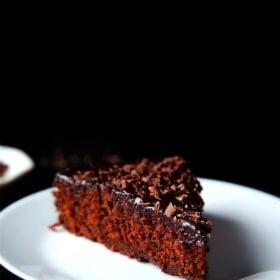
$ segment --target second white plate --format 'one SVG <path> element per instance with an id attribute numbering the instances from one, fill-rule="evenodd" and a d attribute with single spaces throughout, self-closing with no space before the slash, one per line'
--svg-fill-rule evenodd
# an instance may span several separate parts
<path id="1" fill-rule="evenodd" d="M 12 182 L 21 176 L 33 169 L 34 165 L 34 163 L 30 157 L 24 152 L 23 151 L 13 147 L 5 146 L 0 145 L 0 161 L 8 166 L 8 168 L 4 175 L 0 177 L 0 188 Z"/>

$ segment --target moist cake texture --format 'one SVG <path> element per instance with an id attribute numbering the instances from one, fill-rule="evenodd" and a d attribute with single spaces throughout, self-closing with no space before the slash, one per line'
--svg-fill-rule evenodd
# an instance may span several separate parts
<path id="1" fill-rule="evenodd" d="M 133 163 L 106 165 L 96 165 L 86 170 L 67 170 L 57 173 L 54 180 L 55 192 L 54 190 L 55 204 L 59 213 L 59 223 L 72 233 L 102 243 L 110 249 L 145 262 L 150 262 L 159 266 L 163 272 L 194 280 L 205 279 L 207 268 L 206 255 L 208 251 L 208 245 L 211 229 L 211 223 L 202 215 L 203 201 L 200 195 L 202 189 L 198 180 L 193 176 L 188 164 L 184 159 L 178 156 L 174 156 L 158 161 L 153 161 L 146 159 Z"/>

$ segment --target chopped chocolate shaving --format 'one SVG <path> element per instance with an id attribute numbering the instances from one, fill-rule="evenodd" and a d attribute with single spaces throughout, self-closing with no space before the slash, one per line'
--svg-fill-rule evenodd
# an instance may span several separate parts
<path id="1" fill-rule="evenodd" d="M 163 194 L 166 194 L 170 192 L 171 190 L 168 189 L 165 189 L 161 190 L 162 195 Z"/>
<path id="2" fill-rule="evenodd" d="M 179 190 L 184 190 L 185 186 L 184 184 L 180 184 L 178 187 Z"/>
<path id="3" fill-rule="evenodd" d="M 155 213 L 158 214 L 160 207 L 160 203 L 161 202 L 157 201 L 154 206 L 155 210 Z"/>
<path id="4" fill-rule="evenodd" d="M 131 171 L 131 175 L 135 177 L 139 177 L 139 174 L 138 173 L 135 169 Z"/>
<path id="5" fill-rule="evenodd" d="M 90 171 L 86 171 L 86 172 L 80 175 L 80 179 L 82 180 L 88 177 L 89 177 L 92 172 Z"/>
<path id="6" fill-rule="evenodd" d="M 168 217 L 174 216 L 172 215 L 176 212 L 176 208 L 172 205 L 172 202 L 170 202 L 165 210 L 164 214 Z"/>
<path id="7" fill-rule="evenodd" d="M 156 187 L 154 186 L 149 186 L 148 188 L 150 192 L 150 193 L 154 193 L 158 191 Z"/>
<path id="8" fill-rule="evenodd" d="M 126 180 L 124 179 L 122 179 L 121 182 L 122 189 L 125 189 L 126 187 Z"/>
<path id="9" fill-rule="evenodd" d="M 182 200 L 188 196 L 187 194 L 182 194 L 178 196 L 176 196 L 176 198 L 177 200 L 182 201 L 184 201 Z"/>
<path id="10" fill-rule="evenodd" d="M 159 200 L 161 200 L 160 196 L 159 195 L 158 189 L 157 188 L 153 186 L 149 186 L 148 188 L 150 192 L 150 195 L 154 197 Z"/>
<path id="11" fill-rule="evenodd" d="M 147 177 L 142 177 L 142 181 L 146 183 L 148 182 L 149 178 Z"/>

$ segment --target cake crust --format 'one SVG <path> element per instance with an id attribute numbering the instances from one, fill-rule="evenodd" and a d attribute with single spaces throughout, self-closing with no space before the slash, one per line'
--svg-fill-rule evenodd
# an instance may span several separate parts
<path id="1" fill-rule="evenodd" d="M 56 206 L 59 213 L 59 222 L 69 231 L 79 236 L 84 236 L 92 240 L 102 243 L 112 250 L 117 251 L 140 261 L 146 261 L 156 264 L 165 272 L 190 279 L 204 279 L 207 272 L 206 256 L 211 229 L 211 224 L 203 215 L 203 201 L 200 195 L 202 189 L 200 183 L 193 175 L 187 162 L 179 156 L 166 158 L 161 161 L 153 161 L 146 159 L 137 162 L 115 165 L 96 165 L 86 170 L 66 170 L 57 174 L 54 180 L 54 186 L 58 187 L 54 193 Z"/>

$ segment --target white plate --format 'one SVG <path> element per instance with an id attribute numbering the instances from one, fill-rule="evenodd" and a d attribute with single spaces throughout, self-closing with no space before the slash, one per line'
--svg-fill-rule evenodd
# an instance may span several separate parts
<path id="1" fill-rule="evenodd" d="M 155 280 L 180 279 L 161 272 L 157 267 L 150 264 L 141 263 L 120 254 L 111 252 L 102 245 L 70 234 L 65 231 L 59 232 L 54 232 L 48 229 L 49 225 L 53 224 L 57 219 L 50 188 L 24 198 L 3 210 L 0 214 L 0 263 L 13 273 L 25 279 L 54 280 L 85 279 L 94 280 L 111 279 L 134 280 L 151 279 Z M 229 183 L 206 179 L 200 179 L 204 188 L 203 195 L 206 204 L 205 209 L 206 215 L 212 219 L 215 227 L 210 244 L 209 263 L 209 274 L 208 279 L 212 280 L 227 279 L 236 279 L 264 270 L 280 269 L 280 199 L 256 190 Z"/>
<path id="2" fill-rule="evenodd" d="M 24 152 L 23 151 L 16 148 L 5 146 L 0 146 L 0 162 L 4 163 L 4 164 L 8 165 L 8 169 L 7 170 L 1 178 L 0 176 L 0 187 L 12 182 L 29 171 L 34 167 L 34 164 L 31 158 Z"/>

